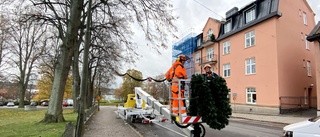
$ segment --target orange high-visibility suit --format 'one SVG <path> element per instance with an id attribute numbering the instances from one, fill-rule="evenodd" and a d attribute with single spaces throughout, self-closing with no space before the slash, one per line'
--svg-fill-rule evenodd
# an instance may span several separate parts
<path id="1" fill-rule="evenodd" d="M 186 114 L 186 108 L 183 100 L 177 100 L 177 99 L 179 96 L 178 94 L 179 90 L 179 85 L 178 80 L 181 79 L 186 79 L 188 78 L 186 72 L 186 70 L 181 62 L 177 60 L 177 61 L 174 62 L 173 65 L 174 70 L 173 75 L 171 89 L 172 99 L 172 113 L 177 114 L 175 115 L 182 114 Z M 184 98 L 184 89 L 181 89 L 180 91 L 180 98 Z M 179 106 L 178 102 L 180 103 L 180 114 L 179 112 Z"/>

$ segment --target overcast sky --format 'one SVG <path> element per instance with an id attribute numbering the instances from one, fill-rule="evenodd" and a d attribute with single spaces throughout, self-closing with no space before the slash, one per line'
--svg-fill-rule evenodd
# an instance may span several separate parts
<path id="1" fill-rule="evenodd" d="M 176 34 L 180 37 L 182 37 L 188 33 L 193 32 L 197 34 L 201 33 L 204 26 L 208 18 L 212 17 L 220 20 L 225 17 L 225 13 L 229 10 L 234 7 L 238 7 L 239 9 L 255 0 L 172 0 L 174 8 L 174 14 L 179 17 L 176 23 L 179 30 Z M 168 42 L 169 49 L 160 49 L 162 54 L 160 55 L 153 49 L 147 46 L 143 46 L 139 47 L 138 53 L 142 55 L 141 59 L 137 61 L 135 65 L 127 66 L 123 67 L 122 74 L 128 69 L 135 69 L 142 72 L 144 78 L 151 76 L 152 77 L 165 73 L 171 65 L 171 45 L 178 40 L 173 40 Z M 310 6 L 316 15 L 315 17 L 315 21 L 318 22 L 320 18 L 320 0 L 307 0 Z M 135 36 L 139 41 L 136 42 L 141 42 L 144 35 L 139 33 L 135 33 Z M 114 85 L 115 88 L 119 87 L 122 82 L 122 78 L 118 77 L 116 81 L 117 81 L 117 85 Z M 138 30 L 135 31 L 138 32 Z"/>

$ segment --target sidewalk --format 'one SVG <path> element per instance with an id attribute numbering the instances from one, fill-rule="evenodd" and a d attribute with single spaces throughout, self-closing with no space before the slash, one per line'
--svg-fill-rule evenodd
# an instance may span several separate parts
<path id="1" fill-rule="evenodd" d="M 300 122 L 308 119 L 315 116 L 316 115 L 302 115 L 296 114 L 278 115 L 271 115 L 253 114 L 237 113 L 233 113 L 231 117 L 232 118 L 240 118 L 253 120 L 266 122 L 270 122 L 286 124 L 290 124 Z"/>
<path id="2" fill-rule="evenodd" d="M 310 118 L 317 116 L 317 110 L 315 109 L 311 109 L 307 110 L 301 110 L 296 112 L 292 112 L 287 114 L 271 115 L 264 115 L 252 114 L 234 113 L 233 112 L 232 117 L 238 118 L 242 118 L 255 120 L 259 121 L 272 122 L 286 124 L 290 124 L 299 122 L 307 120 Z"/>
<path id="3" fill-rule="evenodd" d="M 84 137 L 128 137 L 126 136 L 135 137 L 142 137 L 142 135 L 131 126 L 124 121 L 123 119 L 119 118 L 117 118 L 117 116 L 114 111 L 116 111 L 116 107 L 100 107 L 100 111 L 95 112 L 95 113 L 88 122 L 85 127 L 85 130 Z M 234 118 L 238 118 L 254 120 L 266 122 L 272 122 L 286 124 L 290 124 L 306 120 L 312 117 L 316 116 L 316 113 L 310 112 L 306 111 L 308 112 L 300 112 L 282 115 L 265 115 L 257 114 L 237 113 L 233 113 L 230 119 Z"/>
<path id="4" fill-rule="evenodd" d="M 95 112 L 91 118 L 85 126 L 85 128 L 84 137 L 129 137 L 127 136 L 134 137 L 140 137 L 139 133 L 135 130 L 121 118 L 117 118 L 117 115 L 113 112 L 116 111 L 116 107 L 100 107 L 100 111 Z"/>

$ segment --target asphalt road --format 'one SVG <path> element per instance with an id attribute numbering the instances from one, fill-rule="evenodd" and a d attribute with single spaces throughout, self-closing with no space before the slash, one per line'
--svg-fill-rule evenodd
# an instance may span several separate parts
<path id="1" fill-rule="evenodd" d="M 205 124 L 206 132 L 206 136 L 211 137 L 260 137 L 280 137 L 282 134 L 282 128 L 286 125 L 284 124 L 280 124 L 268 122 L 262 122 L 250 120 L 240 119 L 231 119 L 229 125 L 225 128 L 221 130 L 215 130 L 210 128 L 206 125 Z"/>
<path id="2" fill-rule="evenodd" d="M 145 137 L 187 137 L 187 135 L 178 127 L 175 124 L 171 124 L 173 123 L 166 121 L 168 122 L 156 122 L 147 124 L 141 123 L 133 123 L 133 125 L 136 129 L 139 132 Z"/>
<path id="3" fill-rule="evenodd" d="M 216 130 L 209 128 L 206 124 L 202 123 L 206 129 L 206 137 L 277 137 L 281 136 L 282 132 L 282 127 L 286 126 L 283 124 L 273 123 L 267 122 L 263 122 L 241 119 L 230 119 L 229 124 L 227 127 L 221 130 Z M 183 132 L 182 131 L 182 130 L 175 125 L 170 123 L 171 122 L 165 122 L 163 123 L 157 123 L 149 124 L 135 123 L 133 124 L 139 132 L 143 134 L 144 136 L 153 137 L 174 137 L 189 136 Z M 161 126 L 157 125 L 159 124 L 163 125 Z"/>

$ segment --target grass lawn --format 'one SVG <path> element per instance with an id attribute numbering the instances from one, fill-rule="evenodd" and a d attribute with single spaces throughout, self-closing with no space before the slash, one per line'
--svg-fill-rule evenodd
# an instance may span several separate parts
<path id="1" fill-rule="evenodd" d="M 120 106 L 124 104 L 122 100 L 101 100 L 100 103 L 101 106 L 116 106 L 118 103 Z M 97 104 L 98 104 L 97 100 L 96 103 Z"/>
<path id="2" fill-rule="evenodd" d="M 66 123 L 71 122 L 76 123 L 77 113 L 73 113 L 73 109 L 64 109 L 63 112 L 64 117 L 66 121 L 67 122 L 60 123 L 53 123 L 49 124 L 39 123 L 44 117 L 45 114 L 47 110 L 45 109 L 40 109 L 33 111 L 28 111 L 20 109 L 1 109 L 0 107 L 0 136 L 3 137 L 31 137 L 29 136 L 36 137 L 58 137 L 62 135 L 64 131 Z"/>

